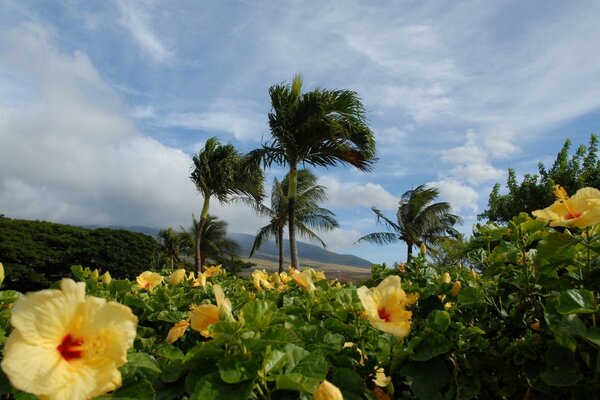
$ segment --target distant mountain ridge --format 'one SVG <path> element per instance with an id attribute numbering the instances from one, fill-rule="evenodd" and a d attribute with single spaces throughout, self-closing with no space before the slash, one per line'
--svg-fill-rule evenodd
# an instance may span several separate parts
<path id="1" fill-rule="evenodd" d="M 333 264 L 365 268 L 370 268 L 373 263 L 367 260 L 357 256 L 346 254 L 339 254 L 322 248 L 322 247 L 302 242 L 297 243 L 299 258 L 301 264 L 310 264 L 311 261 L 327 264 Z M 278 262 L 278 251 L 277 246 L 274 241 L 264 241 L 259 251 L 249 260 L 264 260 L 274 262 Z M 241 233 L 228 233 L 228 237 L 238 243 L 241 249 L 239 256 L 247 259 L 251 249 L 255 238 L 253 235 Z M 159 229 L 139 226 L 126 227 L 122 226 L 105 226 L 105 228 L 120 229 L 143 233 L 155 237 L 158 235 Z M 285 262 L 289 265 L 289 241 L 284 239 L 284 248 Z M 82 227 L 91 229 L 100 228 L 102 226 L 92 225 L 82 226 Z"/>
<path id="2" fill-rule="evenodd" d="M 328 264 L 334 264 L 366 268 L 370 268 L 373 263 L 357 256 L 346 254 L 339 254 L 322 248 L 318 246 L 301 242 L 297 243 L 299 257 L 301 264 L 310 264 L 310 260 Z M 279 256 L 277 246 L 274 241 L 263 242 L 259 251 L 249 260 L 260 259 L 277 262 Z M 250 252 L 254 241 L 254 236 L 249 234 L 237 233 L 229 233 L 229 238 L 237 242 L 241 248 L 241 252 L 240 256 L 246 258 Z M 289 251 L 289 241 L 284 239 L 284 254 Z M 289 257 L 285 257 L 286 263 L 290 262 Z"/>

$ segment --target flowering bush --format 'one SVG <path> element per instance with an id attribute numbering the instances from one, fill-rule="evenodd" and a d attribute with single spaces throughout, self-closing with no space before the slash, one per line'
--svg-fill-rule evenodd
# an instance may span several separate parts
<path id="1" fill-rule="evenodd" d="M 359 287 L 328 280 L 312 269 L 284 274 L 255 272 L 251 279 L 240 279 L 214 267 L 199 275 L 146 275 L 146 280 L 105 279 L 92 271 L 74 266 L 73 275 L 86 285 L 94 304 L 122 308 L 118 315 L 127 315 L 126 307 L 138 318 L 137 335 L 123 365 L 124 350 L 133 337 L 114 340 L 112 333 L 104 336 L 119 351 L 108 352 L 106 365 L 93 370 L 80 347 L 97 339 L 87 334 L 98 331 L 100 322 L 112 327 L 110 320 L 92 318 L 88 329 L 72 330 L 72 324 L 52 324 L 56 316 L 69 315 L 64 321 L 84 321 L 90 313 L 84 308 L 61 308 L 56 304 L 45 305 L 41 298 L 67 295 L 82 300 L 81 284 L 65 283 L 63 289 L 26 295 L 10 291 L 0 292 L 0 346 L 4 346 L 0 391 L 22 396 L 22 391 L 60 398 L 57 387 L 71 382 L 84 399 L 106 392 L 101 398 L 174 399 L 313 399 L 462 399 L 590 399 L 600 392 L 600 330 L 597 326 L 600 277 L 600 229 L 593 224 L 553 226 L 553 219 L 536 212 L 537 220 L 523 214 L 513 219 L 505 228 L 492 225 L 477 226 L 462 262 L 455 265 L 435 265 L 428 262 L 424 251 L 409 264 L 390 269 L 374 265 L 372 279 Z M 92 381 L 59 377 L 50 380 L 27 378 L 27 372 L 49 367 L 51 359 L 83 365 L 69 373 L 99 377 Z M 25 317 L 25 303 L 47 315 L 41 319 Z M 586 203 L 587 211 L 568 202 L 569 209 L 595 216 L 594 201 Z M 38 341 L 40 326 L 51 327 L 50 342 Z M 122 378 L 122 387 L 117 388 L 116 369 Z M 46 357 L 37 363 L 29 362 L 35 357 Z M 44 321 L 42 326 L 22 321 Z"/>

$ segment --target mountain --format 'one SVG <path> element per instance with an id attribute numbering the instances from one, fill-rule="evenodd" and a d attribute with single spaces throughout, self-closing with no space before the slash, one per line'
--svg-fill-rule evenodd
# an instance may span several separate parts
<path id="1" fill-rule="evenodd" d="M 299 257 L 302 264 L 309 264 L 313 261 L 325 264 L 333 264 L 358 267 L 366 268 L 370 268 L 372 264 L 371 262 L 362 258 L 352 255 L 335 253 L 318 246 L 301 242 L 297 243 Z M 278 262 L 278 251 L 277 246 L 274 241 L 264 242 L 259 250 L 249 261 L 256 259 Z M 227 235 L 241 246 L 241 257 L 246 258 L 250 252 L 254 241 L 254 235 L 238 233 L 231 233 Z M 284 239 L 284 251 L 289 253 L 289 241 Z M 286 256 L 286 262 L 289 263 L 289 258 Z"/>
<path id="2" fill-rule="evenodd" d="M 297 244 L 300 261 L 302 265 L 308 264 L 309 265 L 313 262 L 320 264 L 328 264 L 366 268 L 370 268 L 373 263 L 357 256 L 345 254 L 340 254 L 326 250 L 319 246 L 302 242 L 298 242 Z M 264 241 L 260 249 L 249 261 L 254 262 L 261 260 L 278 263 L 278 250 L 274 241 Z M 241 249 L 239 256 L 242 258 L 247 259 L 254 241 L 254 236 L 249 234 L 237 233 L 228 233 L 228 237 L 238 243 Z M 122 226 L 106 226 L 106 228 L 127 230 L 146 234 L 155 237 L 158 235 L 158 229 L 139 226 L 126 227 Z M 284 239 L 284 251 L 289 253 L 289 241 Z M 90 229 L 95 229 L 101 227 L 96 225 L 81 226 Z M 285 257 L 285 262 L 289 264 L 289 257 Z"/>

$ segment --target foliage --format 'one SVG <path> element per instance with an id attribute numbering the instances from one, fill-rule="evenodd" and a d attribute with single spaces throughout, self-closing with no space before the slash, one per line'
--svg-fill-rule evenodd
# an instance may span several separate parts
<path id="1" fill-rule="evenodd" d="M 377 217 L 377 221 L 383 223 L 391 232 L 378 232 L 369 234 L 359 238 L 357 242 L 365 241 L 381 245 L 401 241 L 405 242 L 407 246 L 407 263 L 411 262 L 413 247 L 424 245 L 434 248 L 448 238 L 459 238 L 460 234 L 453 226 L 457 223 L 461 223 L 461 217 L 450 213 L 451 208 L 448 202 L 434 202 L 440 192 L 435 188 L 426 188 L 423 184 L 416 188 L 407 191 L 402 195 L 396 216 L 397 222 L 394 222 L 383 215 L 381 211 L 374 207 L 372 209 Z"/>
<path id="2" fill-rule="evenodd" d="M 86 283 L 89 294 L 114 300 L 131 307 L 139 320 L 137 338 L 122 371 L 124 386 L 101 399 L 145 398 L 150 399 L 216 399 L 227 398 L 272 399 L 309 399 L 324 379 L 338 387 L 346 399 L 566 399 L 592 399 L 600 392 L 600 329 L 597 325 L 600 295 L 600 227 L 557 229 L 521 213 L 505 226 L 482 225 L 467 246 L 468 269 L 457 262 L 450 265 L 430 264 L 423 250 L 409 263 L 390 269 L 376 265 L 367 286 L 376 286 L 389 275 L 399 275 L 406 295 L 419 295 L 412 309 L 410 334 L 401 341 L 373 327 L 365 317 L 355 284 L 324 280 L 319 272 L 309 270 L 291 274 L 253 274 L 254 281 L 238 278 L 213 269 L 202 285 L 197 278 L 173 285 L 164 282 L 149 293 L 131 281 L 114 279 L 104 284 L 95 272 L 74 267 L 73 274 Z M 221 287 L 232 308 L 220 311 L 218 321 L 208 327 L 208 339 L 186 326 L 190 305 L 214 304 L 216 284 Z M 0 347 L 10 332 L 10 306 L 21 295 L 13 290 L 0 292 Z M 8 385 L 5 377 L 0 377 L 0 392 L 18 393 Z M 180 336 L 171 345 L 165 341 L 173 327 Z"/>
<path id="3" fill-rule="evenodd" d="M 287 195 L 288 205 L 288 226 L 290 245 L 291 266 L 298 267 L 298 260 L 296 242 L 296 197 L 298 164 L 329 167 L 339 163 L 351 165 L 361 170 L 369 170 L 375 160 L 375 145 L 374 134 L 366 123 L 364 107 L 356 92 L 348 90 L 329 90 L 318 88 L 302 94 L 302 77 L 296 74 L 289 85 L 281 84 L 270 87 L 269 92 L 271 100 L 272 110 L 269 114 L 269 125 L 271 133 L 271 140 L 263 144 L 261 148 L 252 151 L 249 155 L 255 162 L 263 162 L 266 167 L 275 164 L 289 166 L 288 178 L 289 184 Z"/>
<path id="4" fill-rule="evenodd" d="M 488 207 L 483 213 L 479 215 L 479 219 L 497 223 L 506 223 L 521 212 L 530 213 L 534 210 L 544 208 L 554 200 L 553 191 L 554 185 L 559 184 L 569 193 L 574 193 L 579 189 L 585 187 L 600 188 L 600 161 L 598 157 L 598 135 L 591 134 L 589 142 L 589 146 L 581 145 L 569 159 L 569 153 L 571 146 L 570 138 L 566 140 L 551 168 L 547 169 L 543 163 L 538 163 L 538 174 L 525 174 L 521 183 L 518 183 L 514 169 L 509 169 L 506 185 L 508 193 L 500 194 L 500 184 L 495 185 L 489 198 Z"/>
<path id="5" fill-rule="evenodd" d="M 70 266 L 80 264 L 93 268 L 99 268 L 118 278 L 133 277 L 149 267 L 157 243 L 152 237 L 136 232 L 103 228 L 93 230 L 49 222 L 21 220 L 2 217 L 0 221 L 0 257 L 7 271 L 5 285 L 8 288 L 25 292 L 44 288 L 62 276 L 70 276 Z"/>

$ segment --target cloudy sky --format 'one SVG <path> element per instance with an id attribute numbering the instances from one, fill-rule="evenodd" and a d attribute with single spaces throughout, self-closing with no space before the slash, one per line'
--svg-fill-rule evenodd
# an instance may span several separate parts
<path id="1" fill-rule="evenodd" d="M 385 229 L 376 225 L 372 205 L 394 219 L 400 194 L 423 183 L 439 188 L 441 198 L 466 220 L 462 230 L 469 233 L 478 213 L 486 208 L 489 192 L 496 181 L 504 183 L 508 166 L 520 173 L 535 172 L 538 161 L 551 163 L 567 136 L 577 145 L 587 143 L 590 133 L 600 133 L 600 3 L 596 1 L 352 1 L 281 1 L 185 0 L 167 1 L 1 0 L 0 5 L 0 213 L 13 218 L 41 219 L 65 223 L 157 227 L 188 225 L 202 202 L 189 178 L 191 158 L 211 135 L 248 152 L 268 137 L 269 85 L 290 81 L 294 74 L 302 73 L 306 91 L 316 87 L 354 90 L 360 95 L 368 112 L 368 122 L 376 134 L 378 163 L 370 174 L 345 167 L 314 170 L 330 195 L 326 207 L 336 212 L 341 228 L 323 236 L 332 251 L 355 254 L 377 263 L 405 259 L 405 248 L 401 244 L 382 247 L 354 243 L 361 235 Z M 213 203 L 211 212 L 228 221 L 230 231 L 252 233 L 265 223 L 242 206 Z M 269 170 L 268 188 L 274 176 L 282 178 L 283 167 Z"/>

